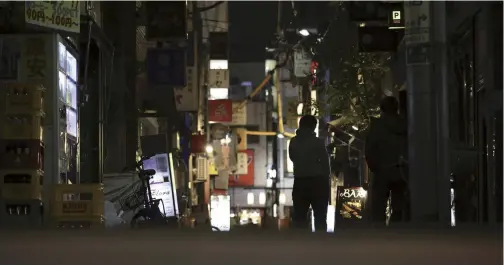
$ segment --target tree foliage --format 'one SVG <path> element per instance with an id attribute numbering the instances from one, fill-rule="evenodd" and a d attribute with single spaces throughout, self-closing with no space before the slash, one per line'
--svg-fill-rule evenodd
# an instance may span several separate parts
<path id="1" fill-rule="evenodd" d="M 389 54 L 383 53 L 360 53 L 358 49 L 358 24 L 349 20 L 349 15 L 343 3 L 335 6 L 335 16 L 330 27 L 321 42 L 316 48 L 317 59 L 321 62 L 322 67 L 330 70 L 330 78 L 327 101 L 330 112 L 333 116 L 333 118 L 338 120 L 337 125 L 343 127 L 355 125 L 364 131 L 368 126 L 370 121 L 370 117 L 378 115 L 379 109 L 379 102 L 382 96 L 381 80 L 387 69 L 385 62 L 389 58 Z M 321 101 L 316 104 L 320 105 Z"/>

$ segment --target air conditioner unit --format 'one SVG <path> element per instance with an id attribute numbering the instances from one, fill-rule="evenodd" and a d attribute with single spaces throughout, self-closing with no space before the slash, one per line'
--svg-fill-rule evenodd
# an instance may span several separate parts
<path id="1" fill-rule="evenodd" d="M 196 164 L 196 180 L 202 181 L 206 181 L 207 180 L 209 175 L 208 168 L 208 161 L 206 157 L 197 157 Z"/>

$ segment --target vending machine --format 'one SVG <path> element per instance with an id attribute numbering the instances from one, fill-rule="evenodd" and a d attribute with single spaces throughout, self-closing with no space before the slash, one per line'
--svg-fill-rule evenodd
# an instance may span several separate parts
<path id="1" fill-rule="evenodd" d="M 56 184 L 77 182 L 79 173 L 78 162 L 79 155 L 77 146 L 79 141 L 78 116 L 78 53 L 72 40 L 53 33 L 46 34 L 0 35 L 0 45 L 10 49 L 2 49 L 0 69 L 5 70 L 8 65 L 10 75 L 0 81 L 0 97 L 2 109 L 0 109 L 0 224 L 41 224 L 44 214 L 48 216 L 48 209 L 51 187 Z"/>

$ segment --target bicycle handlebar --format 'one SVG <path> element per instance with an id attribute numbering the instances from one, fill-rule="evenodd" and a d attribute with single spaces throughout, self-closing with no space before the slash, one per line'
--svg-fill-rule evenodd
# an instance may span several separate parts
<path id="1" fill-rule="evenodd" d="M 143 169 L 141 167 L 143 164 L 143 162 L 151 158 L 152 157 L 154 156 L 152 155 L 150 156 L 142 156 L 140 160 L 136 163 L 135 168 L 139 170 Z"/>

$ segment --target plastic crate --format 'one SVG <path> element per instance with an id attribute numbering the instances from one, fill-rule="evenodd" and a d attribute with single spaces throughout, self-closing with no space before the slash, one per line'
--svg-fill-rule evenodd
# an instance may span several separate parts
<path id="1" fill-rule="evenodd" d="M 43 209 L 41 200 L 0 200 L 0 223 L 3 227 L 8 226 L 6 227 L 27 226 L 31 227 L 36 226 L 41 226 L 43 221 Z"/>
<path id="2" fill-rule="evenodd" d="M 53 186 L 54 188 L 51 199 L 51 215 L 54 218 L 81 218 L 93 216 L 104 216 L 104 204 L 105 202 L 103 188 L 103 184 L 77 184 L 73 185 L 63 184 Z"/>
<path id="3" fill-rule="evenodd" d="M 43 112 L 34 112 L 30 114 L 6 114 L 1 118 L 3 119 L 0 123 L 1 131 L 3 139 L 10 140 L 36 139 L 42 141 L 43 137 L 44 116 L 45 116 Z"/>
<path id="4" fill-rule="evenodd" d="M 42 198 L 43 188 L 43 172 L 39 170 L 2 170 L 0 173 L 0 183 L 1 195 L 4 200 L 33 200 L 31 199 L 39 200 Z"/>
<path id="5" fill-rule="evenodd" d="M 43 143 L 39 140 L 0 140 L 0 170 L 17 169 L 43 170 L 44 162 L 44 147 Z"/>
<path id="6" fill-rule="evenodd" d="M 35 111 L 43 111 L 44 105 L 44 98 L 45 88 L 41 85 L 30 84 L 20 83 L 11 83 L 6 85 L 5 94 L 5 114 L 18 114 L 31 113 Z"/>

